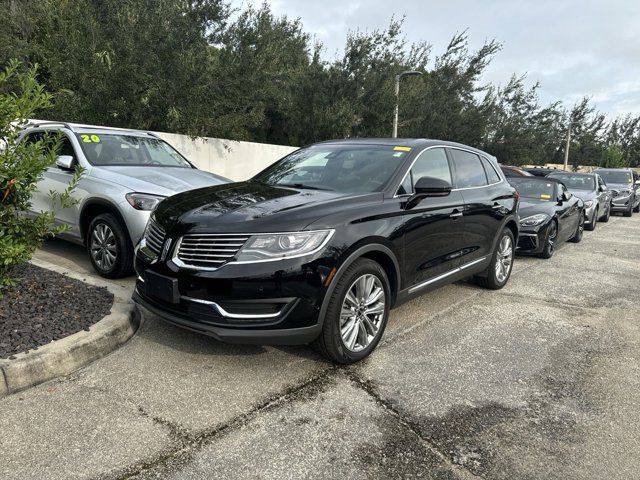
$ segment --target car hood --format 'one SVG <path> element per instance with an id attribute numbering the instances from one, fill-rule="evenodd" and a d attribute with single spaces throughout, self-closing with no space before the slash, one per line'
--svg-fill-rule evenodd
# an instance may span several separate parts
<path id="1" fill-rule="evenodd" d="M 231 181 L 219 176 L 193 168 L 170 167 L 134 166 L 101 166 L 91 169 L 91 176 L 119 184 L 133 191 L 168 196 L 191 189 L 220 184 Z"/>
<path id="2" fill-rule="evenodd" d="M 578 198 L 582 200 L 583 202 L 591 200 L 595 200 L 597 198 L 597 194 L 595 191 L 591 191 L 575 189 L 568 189 L 570 192 Z"/>
<path id="3" fill-rule="evenodd" d="M 542 213 L 546 213 L 550 216 L 555 216 L 555 203 L 552 201 L 538 200 L 526 198 L 521 197 L 519 205 L 519 215 L 521 219 L 523 219 L 529 216 Z"/>
<path id="4" fill-rule="evenodd" d="M 618 190 L 631 190 L 633 189 L 633 185 L 628 183 L 607 183 L 607 187 L 610 189 Z"/>
<path id="5" fill-rule="evenodd" d="M 154 219 L 168 231 L 175 229 L 178 233 L 193 232 L 223 233 L 228 232 L 268 232 L 301 230 L 320 218 L 350 207 L 382 201 L 382 193 L 354 194 L 280 187 L 251 182 L 238 182 L 181 193 L 160 202 L 153 214 Z"/>

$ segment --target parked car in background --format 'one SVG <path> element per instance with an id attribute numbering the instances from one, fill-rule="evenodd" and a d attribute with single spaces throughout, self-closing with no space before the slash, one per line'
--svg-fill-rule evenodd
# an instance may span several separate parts
<path id="1" fill-rule="evenodd" d="M 178 192 L 200 187 L 228 183 L 228 179 L 199 170 L 165 141 L 149 132 L 63 123 L 41 122 L 27 126 L 21 134 L 20 141 L 35 142 L 49 139 L 54 136 L 61 136 L 61 148 L 56 164 L 47 169 L 32 198 L 32 213 L 53 210 L 49 191 L 63 191 L 68 185 L 76 168 L 80 165 L 85 171 L 74 194 L 79 203 L 70 208 L 55 211 L 56 224 L 68 224 L 71 228 L 60 237 L 86 246 L 92 265 L 99 274 L 110 279 L 124 276 L 133 272 L 133 248 L 142 236 L 150 214 L 159 201 Z"/>
<path id="2" fill-rule="evenodd" d="M 533 176 L 532 174 L 519 167 L 514 166 L 500 165 L 502 171 L 507 178 L 514 177 Z"/>
<path id="3" fill-rule="evenodd" d="M 183 192 L 160 202 L 150 220 L 147 231 L 136 252 L 136 270 L 139 275 L 133 298 L 138 304 L 171 323 L 232 343 L 295 344 L 313 343 L 324 356 L 337 363 L 352 363 L 367 357 L 378 344 L 386 326 L 390 309 L 413 297 L 462 278 L 474 276 L 479 284 L 491 289 L 503 288 L 510 277 L 518 228 L 516 191 L 504 179 L 493 156 L 460 144 L 430 140 L 363 139 L 325 142 L 295 151 L 247 181 Z"/>
<path id="4" fill-rule="evenodd" d="M 612 212 L 622 212 L 624 216 L 631 217 L 634 212 L 640 212 L 640 194 L 638 190 L 640 183 L 638 176 L 632 169 L 628 168 L 615 169 L 607 168 L 600 168 L 593 171 L 603 178 L 611 192 L 612 198 Z"/>
<path id="5" fill-rule="evenodd" d="M 585 216 L 585 228 L 588 230 L 594 230 L 598 221 L 606 222 L 610 219 L 612 195 L 603 179 L 596 173 L 587 173 L 555 172 L 546 176 L 561 181 L 568 189 L 572 193 L 584 202 Z"/>
<path id="6" fill-rule="evenodd" d="M 517 253 L 528 254 L 533 254 L 546 259 L 551 258 L 558 244 L 567 240 L 577 243 L 581 241 L 583 235 L 585 219 L 584 204 L 582 200 L 570 192 L 563 183 L 555 179 L 532 177 L 522 177 L 518 178 L 510 178 L 509 182 L 515 187 L 520 197 L 519 211 L 520 221 L 520 230 L 517 247 Z"/>
<path id="7" fill-rule="evenodd" d="M 560 171 L 562 171 L 555 168 L 537 167 L 531 167 L 527 168 L 524 168 L 524 170 L 530 173 L 535 176 L 544 177 L 551 173 Z"/>

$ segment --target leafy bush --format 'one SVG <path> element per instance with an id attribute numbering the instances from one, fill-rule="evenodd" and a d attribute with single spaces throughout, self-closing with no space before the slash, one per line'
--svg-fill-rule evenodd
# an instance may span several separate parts
<path id="1" fill-rule="evenodd" d="M 13 266 L 28 261 L 34 252 L 41 244 L 44 237 L 58 234 L 66 230 L 68 226 L 54 226 L 54 213 L 50 211 L 31 216 L 26 215 L 31 205 L 31 197 L 46 169 L 55 162 L 60 145 L 59 139 L 53 138 L 29 144 L 25 142 L 18 143 L 18 137 L 21 130 L 35 113 L 51 106 L 53 98 L 36 79 L 37 67 L 25 68 L 16 61 L 11 61 L 5 69 L 0 72 L 0 289 L 4 286 L 12 284 L 11 273 Z M 65 192 L 51 193 L 53 206 L 66 209 L 74 203 L 71 194 L 83 172 L 78 169 Z"/>

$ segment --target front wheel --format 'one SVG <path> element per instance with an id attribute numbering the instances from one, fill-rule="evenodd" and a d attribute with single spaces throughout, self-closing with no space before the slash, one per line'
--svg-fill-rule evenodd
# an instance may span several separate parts
<path id="1" fill-rule="evenodd" d="M 601 222 L 606 223 L 609 221 L 611 212 L 611 204 L 609 204 L 606 209 L 606 213 L 605 214 L 600 220 Z"/>
<path id="2" fill-rule="evenodd" d="M 481 286 L 485 288 L 496 290 L 503 288 L 506 284 L 511 274 L 515 250 L 515 243 L 513 234 L 509 228 L 504 228 L 501 234 L 489 265 L 487 269 L 482 276 L 475 277 L 476 282 Z"/>
<path id="3" fill-rule="evenodd" d="M 126 229 L 113 214 L 107 213 L 96 216 L 90 224 L 87 232 L 86 243 L 91 263 L 98 274 L 106 278 L 120 278 L 129 275 L 133 270 L 133 250 Z"/>
<path id="4" fill-rule="evenodd" d="M 584 211 L 582 211 L 579 218 L 578 225 L 574 236 L 569 240 L 574 243 L 579 243 L 582 239 L 584 231 L 585 218 L 585 214 Z"/>
<path id="5" fill-rule="evenodd" d="M 346 364 L 354 363 L 365 358 L 375 349 L 381 338 L 388 320 L 391 296 L 389 282 L 385 271 L 377 262 L 361 257 L 353 263 L 338 280 L 335 288 L 331 295 L 320 335 L 313 344 L 320 354 L 335 363 Z"/>
<path id="6" fill-rule="evenodd" d="M 597 207 L 596 210 L 594 213 L 593 219 L 592 221 L 587 228 L 587 230 L 592 231 L 596 229 L 596 225 L 599 217 L 599 210 Z"/>
<path id="7" fill-rule="evenodd" d="M 555 220 L 552 220 L 547 229 L 546 239 L 542 251 L 538 254 L 539 258 L 548 259 L 552 257 L 555 251 L 555 245 L 557 238 L 558 230 L 558 226 Z"/>

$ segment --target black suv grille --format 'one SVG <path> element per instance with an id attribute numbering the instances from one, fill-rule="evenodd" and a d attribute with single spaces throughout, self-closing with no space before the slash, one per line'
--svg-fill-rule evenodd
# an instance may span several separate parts
<path id="1" fill-rule="evenodd" d="M 182 237 L 179 248 L 178 255 L 179 260 L 186 265 L 194 267 L 217 268 L 230 261 L 249 238 L 249 235 L 233 234 L 190 234 Z"/>
<path id="2" fill-rule="evenodd" d="M 144 237 L 149 250 L 159 256 L 164 242 L 166 233 L 164 229 L 159 225 L 152 220 L 149 220 L 146 228 Z"/>

